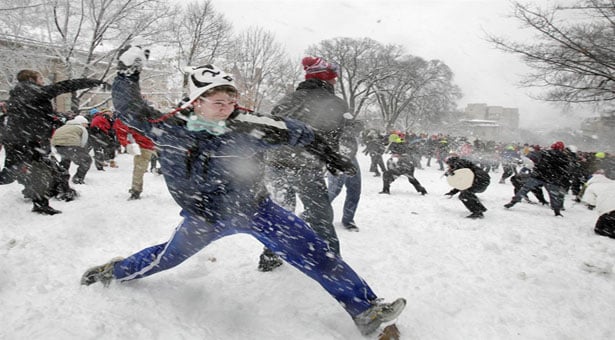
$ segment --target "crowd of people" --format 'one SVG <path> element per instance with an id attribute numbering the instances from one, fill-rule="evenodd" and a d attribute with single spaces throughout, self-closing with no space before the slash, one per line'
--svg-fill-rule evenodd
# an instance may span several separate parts
<path id="1" fill-rule="evenodd" d="M 446 176 L 453 176 L 461 169 L 469 169 L 471 181 L 463 188 L 455 187 L 445 195 L 452 196 L 458 193 L 460 199 L 471 213 L 468 218 L 482 218 L 487 210 L 475 194 L 485 191 L 490 183 L 490 173 L 502 168 L 499 184 L 505 184 L 508 178 L 513 187 L 512 198 L 504 207 L 509 209 L 522 200 L 533 203 L 527 194 L 532 193 L 541 205 L 549 205 L 555 216 L 563 217 L 564 199 L 567 192 L 573 195 L 575 202 L 583 202 L 585 189 L 589 184 L 594 183 L 594 188 L 615 180 L 615 155 L 599 151 L 582 151 L 573 145 L 567 145 L 562 141 L 557 141 L 546 147 L 535 144 L 523 143 L 500 143 L 476 139 L 471 143 L 468 138 L 439 134 L 430 135 L 393 131 L 389 133 L 379 133 L 373 130 L 363 132 L 362 141 L 365 146 L 364 153 L 371 158 L 370 172 L 377 176 L 383 173 L 383 189 L 381 193 L 390 194 L 390 185 L 397 177 L 405 176 L 418 192 L 424 195 L 428 192 L 415 177 L 415 169 L 420 169 L 422 159 L 426 159 L 426 166 L 430 167 L 433 158 Z M 596 226 L 596 234 L 615 236 L 615 224 L 610 210 L 601 215 L 600 227 Z M 596 176 L 606 179 L 599 181 L 590 181 Z M 546 201 L 543 189 L 545 190 L 550 200 Z M 387 158 L 386 167 L 382 158 Z M 610 223 L 610 227 L 604 226 Z"/>
<path id="2" fill-rule="evenodd" d="M 615 209 L 614 203 L 615 156 L 602 152 L 584 152 L 559 140 L 548 147 L 517 143 L 508 144 L 440 134 L 429 135 L 394 131 L 384 133 L 367 128 L 350 113 L 347 104 L 333 91 L 339 72 L 336 65 L 318 57 L 307 57 L 302 60 L 305 78 L 294 91 L 282 99 L 268 115 L 253 112 L 238 105 L 239 92 L 230 74 L 212 65 L 191 68 L 189 76 L 189 98 L 171 115 L 159 111 L 144 100 L 139 87 L 140 73 L 149 53 L 138 46 L 126 46 L 120 53 L 112 91 L 114 110 L 94 107 L 85 114 L 63 117 L 53 111 L 52 99 L 59 94 L 101 85 L 97 79 L 77 79 L 44 86 L 40 72 L 25 69 L 18 74 L 18 83 L 0 108 L 5 112 L 2 140 L 6 155 L 0 178 L 0 185 L 18 181 L 26 187 L 22 193 L 34 203 L 33 212 L 50 215 L 61 212 L 49 206 L 49 198 L 56 197 L 70 202 L 78 193 L 68 184 L 87 185 L 87 175 L 92 163 L 99 172 L 116 166 L 116 153 L 124 151 L 134 156 L 129 199 L 139 199 L 143 189 L 143 175 L 149 169 L 161 173 L 175 202 L 182 208 L 182 221 L 167 242 L 143 249 L 126 258 L 116 258 L 83 273 L 82 284 L 121 282 L 141 278 L 175 267 L 217 239 L 237 232 L 251 234 L 265 246 L 257 268 L 266 273 L 286 262 L 316 281 L 342 305 L 363 334 L 373 333 L 382 323 L 395 319 L 406 305 L 403 297 L 388 303 L 382 302 L 363 279 L 344 261 L 334 223 L 332 201 L 346 188 L 341 224 L 348 230 L 360 231 L 355 218 L 361 195 L 361 175 L 357 155 L 360 150 L 371 159 L 369 172 L 382 179 L 382 195 L 395 194 L 391 187 L 397 178 L 406 177 L 419 195 L 428 195 L 428 190 L 419 180 L 424 161 L 426 167 L 437 166 L 454 188 L 443 195 L 452 197 L 457 194 L 474 219 L 483 218 L 488 209 L 477 196 L 492 185 L 490 172 L 500 169 L 499 184 L 512 183 L 512 199 L 503 206 L 509 209 L 523 200 L 533 202 L 527 194 L 532 193 L 541 205 L 549 205 L 556 217 L 563 217 L 565 193 L 571 192 L 576 201 L 585 203 L 600 214 L 594 230 L 599 234 L 615 238 Z M 304 208 L 299 216 L 294 215 L 298 196 Z M 75 163 L 77 169 L 70 181 L 70 163 Z"/>
<path id="3" fill-rule="evenodd" d="M 93 163 L 98 171 L 105 171 L 105 167 L 116 168 L 115 158 L 117 153 L 134 151 L 128 146 L 127 137 L 143 148 L 135 156 L 135 161 L 132 186 L 129 190 L 131 199 L 138 199 L 143 186 L 143 175 L 155 151 L 154 144 L 134 131 L 127 134 L 126 128 L 120 120 L 116 119 L 114 111 L 103 107 L 91 109 L 87 112 L 80 114 L 69 112 L 55 112 L 52 99 L 61 94 L 102 85 L 102 81 L 95 79 L 76 79 L 45 85 L 41 72 L 33 70 L 23 70 L 18 73 L 18 83 L 10 92 L 10 97 L 1 103 L 2 115 L 1 144 L 5 149 L 5 161 L 0 176 L 0 184 L 8 184 L 16 181 L 24 185 L 23 197 L 33 202 L 33 212 L 45 215 L 54 215 L 62 212 L 49 206 L 49 198 L 71 201 L 77 197 L 77 191 L 69 184 L 80 185 L 86 183 L 86 176 Z M 71 162 L 78 167 L 71 179 L 70 173 Z"/>

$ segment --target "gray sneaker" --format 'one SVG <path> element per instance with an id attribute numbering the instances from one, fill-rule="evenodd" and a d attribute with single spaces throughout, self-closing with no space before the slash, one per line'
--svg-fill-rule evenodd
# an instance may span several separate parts
<path id="1" fill-rule="evenodd" d="M 407 301 L 403 298 L 399 298 L 391 303 L 382 303 L 377 300 L 373 302 L 373 306 L 353 318 L 356 325 L 363 335 L 367 335 L 372 333 L 383 323 L 391 321 L 398 317 L 405 307 Z"/>
<path id="2" fill-rule="evenodd" d="M 102 265 L 96 266 L 88 269 L 83 275 L 81 279 L 81 285 L 85 285 L 88 286 L 92 284 L 97 282 L 101 282 L 104 287 L 108 287 L 111 281 L 115 279 L 113 272 L 114 264 L 124 259 L 119 257 L 118 257 L 113 259 L 109 262 Z"/>

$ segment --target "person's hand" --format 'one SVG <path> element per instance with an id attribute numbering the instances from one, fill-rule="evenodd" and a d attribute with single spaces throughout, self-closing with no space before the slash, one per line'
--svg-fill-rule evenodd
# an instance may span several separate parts
<path id="1" fill-rule="evenodd" d="M 346 174 L 350 176 L 356 175 L 357 171 L 356 167 L 355 167 L 350 158 L 341 155 L 336 153 L 329 155 L 325 161 L 327 169 L 331 174 L 335 175 Z"/>
<path id="2" fill-rule="evenodd" d="M 118 56 L 118 63 L 117 67 L 118 73 L 126 76 L 130 76 L 134 74 L 139 74 L 143 67 L 146 61 L 149 57 L 150 52 L 148 49 L 144 49 L 138 45 L 127 45 L 120 49 Z"/>

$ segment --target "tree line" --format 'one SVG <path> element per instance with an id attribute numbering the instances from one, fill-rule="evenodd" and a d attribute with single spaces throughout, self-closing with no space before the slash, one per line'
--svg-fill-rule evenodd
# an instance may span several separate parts
<path id="1" fill-rule="evenodd" d="M 182 93 L 188 79 L 179 77 L 184 67 L 213 63 L 233 73 L 242 93 L 242 105 L 264 113 L 285 94 L 292 90 L 302 78 L 299 60 L 292 59 L 276 39 L 275 34 L 255 26 L 234 34 L 233 25 L 213 5 L 212 0 L 195 0 L 188 3 L 172 3 L 167 0 L 54 0 L 5 0 L 0 7 L 0 37 L 7 41 L 19 37 L 45 45 L 48 56 L 58 63 L 69 78 L 92 77 L 107 80 L 112 79 L 118 48 L 130 42 L 152 49 L 156 62 L 166 67 L 157 70 L 157 77 L 167 77 L 169 93 Z M 543 88 L 541 99 L 568 104 L 592 102 L 609 108 L 614 98 L 614 62 L 615 3 L 611 0 L 581 0 L 567 6 L 554 4 L 546 9 L 513 1 L 513 17 L 537 34 L 537 39 L 529 43 L 512 41 L 487 33 L 486 39 L 500 50 L 519 55 L 532 70 L 520 85 Z M 409 130 L 418 127 L 425 129 L 442 124 L 456 108 L 456 104 L 463 94 L 454 81 L 454 72 L 441 60 L 429 60 L 407 53 L 401 45 L 384 44 L 369 38 L 348 38 L 340 37 L 322 41 L 306 48 L 305 54 L 321 56 L 340 65 L 341 73 L 336 91 L 348 104 L 354 117 L 377 119 L 384 129 L 399 128 Z M 11 85 L 17 70 L 15 59 L 29 60 L 28 50 L 12 51 L 6 49 L 0 57 L 0 78 Z M 82 94 L 73 94 L 73 105 L 79 107 Z M 47 66 L 33 64 L 32 68 L 43 68 Z"/>

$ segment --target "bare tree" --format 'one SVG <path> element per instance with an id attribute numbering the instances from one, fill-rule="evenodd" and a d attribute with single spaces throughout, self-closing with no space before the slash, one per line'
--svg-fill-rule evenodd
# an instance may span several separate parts
<path id="1" fill-rule="evenodd" d="M 279 88 L 282 84 L 274 80 L 280 78 L 280 72 L 291 72 L 292 67 L 288 57 L 281 44 L 276 41 L 274 34 L 257 27 L 251 27 L 239 34 L 232 50 L 229 55 L 229 61 L 238 84 L 242 93 L 242 105 L 255 110 L 259 111 L 265 98 L 275 101 L 276 97 L 280 97 L 285 93 L 280 93 Z"/>
<path id="2" fill-rule="evenodd" d="M 36 18 L 34 13 L 38 7 L 42 7 L 44 0 L 4 0 L 0 6 L 0 13 L 2 13 L 2 19 L 0 22 L 0 34 L 6 35 L 17 36 L 24 35 L 25 31 L 30 21 Z"/>
<path id="3" fill-rule="evenodd" d="M 387 131 L 397 124 L 407 129 L 420 124 L 425 126 L 424 122 L 436 121 L 454 107 L 456 101 L 461 97 L 459 88 L 452 83 L 453 74 L 448 66 L 437 60 L 427 61 L 422 58 L 408 55 L 395 62 L 396 74 L 375 84 L 376 98 L 384 123 L 385 121 Z"/>
<path id="4" fill-rule="evenodd" d="M 571 6 L 554 5 L 548 8 L 542 8 L 513 2 L 513 16 L 524 26 L 537 35 L 531 42 L 519 42 L 488 34 L 487 40 L 500 50 L 521 56 L 533 72 L 527 75 L 522 83 L 523 86 L 542 88 L 547 91 L 539 98 L 548 101 L 567 103 L 585 103 L 612 102 L 615 98 L 615 2 L 611 0 L 582 0 Z"/>
<path id="5" fill-rule="evenodd" d="M 17 33 L 30 35 L 43 48 L 51 52 L 49 56 L 44 56 L 48 61 L 55 61 L 58 67 L 64 68 L 61 74 L 69 79 L 87 77 L 107 78 L 118 49 L 108 46 L 121 46 L 137 37 L 145 39 L 155 36 L 163 28 L 155 26 L 156 22 L 165 17 L 168 12 L 166 2 L 162 0 L 103 0 L 97 1 L 57 0 L 43 2 L 42 6 L 29 6 L 27 10 L 21 9 L 5 12 L 9 16 L 26 15 L 29 19 L 27 26 L 20 27 Z M 72 94 L 72 110 L 77 110 L 81 98 L 87 91 Z M 39 20 L 31 20 L 34 16 Z M 36 2 L 27 2 L 32 5 Z"/>
<path id="6" fill-rule="evenodd" d="M 350 38 L 336 38 L 320 42 L 317 46 L 311 46 L 307 51 L 313 55 L 323 57 L 329 61 L 337 63 L 341 66 L 341 74 L 338 83 L 338 89 L 344 99 L 348 104 L 351 112 L 355 118 L 369 102 L 374 93 L 375 85 L 396 74 L 397 70 L 390 66 L 395 64 L 395 60 L 403 54 L 403 48 L 398 45 L 384 45 L 369 38 L 356 39 Z"/>
<path id="7" fill-rule="evenodd" d="M 211 0 L 196 0 L 183 7 L 176 12 L 180 14 L 171 17 L 167 26 L 172 28 L 173 39 L 169 44 L 177 54 L 174 61 L 178 70 L 182 70 L 184 66 L 197 66 L 208 64 L 217 63 L 217 59 L 226 54 L 232 43 L 232 27 L 222 14 L 217 12 L 214 7 Z M 183 81 L 183 85 L 185 88 L 189 82 L 185 74 Z"/>

